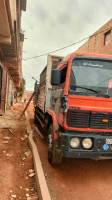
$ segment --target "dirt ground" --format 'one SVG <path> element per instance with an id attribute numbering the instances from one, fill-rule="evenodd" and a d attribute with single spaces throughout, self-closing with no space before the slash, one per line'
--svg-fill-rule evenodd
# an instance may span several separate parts
<path id="1" fill-rule="evenodd" d="M 33 107 L 31 106 L 30 105 L 29 112 L 31 116 L 31 120 L 32 128 L 34 132 L 34 139 L 38 147 L 39 153 L 44 171 L 45 175 L 51 195 L 52 199 L 55 200 L 104 200 L 109 199 L 107 200 L 112 200 L 112 160 L 101 160 L 97 161 L 88 159 L 63 159 L 62 164 L 54 166 L 52 166 L 48 163 L 47 156 L 47 147 L 46 140 L 41 138 L 40 137 L 35 129 L 35 125 L 33 123 Z"/>
<path id="2" fill-rule="evenodd" d="M 24 116 L 22 120 L 23 121 L 18 122 L 18 119 L 23 109 L 23 105 L 19 104 L 15 106 L 14 105 L 11 109 L 9 108 L 6 112 L 6 113 L 2 118 L 0 115 L 0 200 L 11 200 L 15 199 L 18 200 L 20 199 L 25 200 L 32 196 L 37 195 L 36 193 L 36 189 L 35 176 L 33 176 L 33 163 L 32 154 L 29 148 L 28 144 L 28 140 L 26 132 L 26 124 Z M 29 177 L 30 174 L 33 177 Z"/>

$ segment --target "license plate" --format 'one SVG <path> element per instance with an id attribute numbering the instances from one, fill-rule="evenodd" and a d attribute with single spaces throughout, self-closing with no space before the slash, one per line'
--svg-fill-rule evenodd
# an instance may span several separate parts
<path id="1" fill-rule="evenodd" d="M 106 144 L 112 144 L 112 139 L 106 139 Z"/>

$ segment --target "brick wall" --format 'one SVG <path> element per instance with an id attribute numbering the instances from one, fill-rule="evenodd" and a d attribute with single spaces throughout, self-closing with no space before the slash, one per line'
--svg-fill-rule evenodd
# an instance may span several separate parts
<path id="1" fill-rule="evenodd" d="M 84 53 L 88 52 L 95 53 L 108 54 L 112 54 L 112 19 L 111 19 L 91 36 L 90 37 L 89 39 L 85 44 L 78 48 L 79 49 L 75 52 L 82 52 L 80 53 L 86 52 Z M 111 38 L 109 43 L 105 45 L 104 42 L 105 38 L 105 34 L 110 30 L 111 30 Z"/>

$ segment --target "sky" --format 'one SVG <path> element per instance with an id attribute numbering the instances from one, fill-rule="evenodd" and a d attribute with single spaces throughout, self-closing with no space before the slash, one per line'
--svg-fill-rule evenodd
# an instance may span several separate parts
<path id="1" fill-rule="evenodd" d="M 91 35 L 112 18 L 112 0 L 70 0 L 27 0 L 27 8 L 26 12 L 22 12 L 22 28 L 25 34 L 25 37 L 23 49 L 23 62 L 22 61 L 23 76 L 26 81 L 26 90 L 33 91 L 35 82 L 34 79 L 39 80 L 40 73 L 41 73 L 47 63 L 47 55 L 38 58 L 26 60 L 26 62 L 24 59 L 30 58 L 34 56 L 38 56 L 39 55 L 48 53 L 52 51 L 63 47 L 81 40 Z M 78 44 L 56 52 L 52 55 L 65 56 L 73 52 L 78 49 L 81 45 L 88 40 L 86 40 Z"/>

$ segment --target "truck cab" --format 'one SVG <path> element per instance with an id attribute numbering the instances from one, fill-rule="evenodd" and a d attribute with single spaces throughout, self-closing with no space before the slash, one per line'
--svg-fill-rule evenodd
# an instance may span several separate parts
<path id="1" fill-rule="evenodd" d="M 85 54 L 74 53 L 64 58 L 60 63 L 57 68 L 52 70 L 51 80 L 51 84 L 53 87 L 51 94 L 50 108 L 46 111 L 49 113 L 52 112 L 52 116 L 56 119 L 52 126 L 53 136 L 50 134 L 49 141 L 51 154 L 51 162 L 53 162 L 55 155 L 53 150 L 56 149 L 58 153 L 59 157 L 80 158 L 90 158 L 101 159 L 112 158 L 112 56 L 106 55 L 85 53 Z M 53 147 L 55 141 L 56 143 L 55 147 Z"/>

